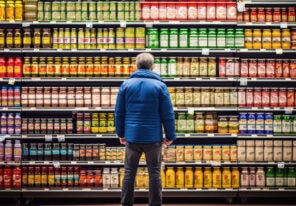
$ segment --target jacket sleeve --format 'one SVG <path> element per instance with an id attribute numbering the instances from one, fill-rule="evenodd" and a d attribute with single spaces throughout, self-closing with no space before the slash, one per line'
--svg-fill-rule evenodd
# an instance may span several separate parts
<path id="1" fill-rule="evenodd" d="M 171 140 L 175 140 L 176 139 L 175 126 L 175 119 L 174 112 L 170 97 L 170 96 L 167 88 L 165 84 L 162 88 L 161 94 L 160 97 L 160 112 L 162 123 L 164 127 L 165 134 L 167 139 Z"/>
<path id="2" fill-rule="evenodd" d="M 124 84 L 122 84 L 119 90 L 116 102 L 115 111 L 115 120 L 116 134 L 120 137 L 125 137 L 125 130 L 124 132 L 125 124 L 125 97 Z"/>

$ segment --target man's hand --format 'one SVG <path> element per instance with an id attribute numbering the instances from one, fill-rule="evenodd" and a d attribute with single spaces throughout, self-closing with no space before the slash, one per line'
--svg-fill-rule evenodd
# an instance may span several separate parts
<path id="1" fill-rule="evenodd" d="M 164 140 L 165 145 L 167 145 L 167 146 L 172 144 L 173 142 L 173 140 L 168 140 L 166 137 Z"/>
<path id="2" fill-rule="evenodd" d="M 124 137 L 120 137 L 119 139 L 121 144 L 126 145 L 126 141 Z"/>

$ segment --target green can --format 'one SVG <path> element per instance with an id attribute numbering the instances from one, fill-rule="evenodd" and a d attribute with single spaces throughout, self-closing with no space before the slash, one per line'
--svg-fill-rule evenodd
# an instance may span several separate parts
<path id="1" fill-rule="evenodd" d="M 61 9 L 60 11 L 61 7 L 61 2 L 52 2 L 52 11 L 51 9 L 52 13 L 52 18 L 50 18 L 54 21 L 60 21 L 61 19 Z"/>
<path id="2" fill-rule="evenodd" d="M 281 168 L 277 168 L 276 172 L 275 181 L 275 186 L 278 187 L 283 187 L 284 185 L 284 170 Z"/>
<path id="3" fill-rule="evenodd" d="M 187 114 L 186 117 L 186 132 L 189 133 L 194 133 L 194 115 L 192 114 Z"/>
<path id="4" fill-rule="evenodd" d="M 153 71 L 159 75 L 160 75 L 161 62 L 159 57 L 156 57 L 154 60 L 154 70 Z"/>
<path id="5" fill-rule="evenodd" d="M 275 185 L 275 175 L 274 168 L 272 167 L 268 167 L 266 173 L 266 186 L 269 187 L 274 187 Z"/>
<path id="6" fill-rule="evenodd" d="M 219 28 L 217 32 L 217 48 L 226 48 L 226 38 L 225 29 Z"/>
<path id="7" fill-rule="evenodd" d="M 169 48 L 178 48 L 179 42 L 178 44 L 179 34 L 178 29 L 174 28 L 171 28 L 169 31 Z"/>
<path id="8" fill-rule="evenodd" d="M 198 33 L 197 29 L 190 29 L 189 34 L 189 47 L 192 48 L 198 48 L 199 44 L 198 46 Z"/>
<path id="9" fill-rule="evenodd" d="M 167 77 L 168 75 L 168 62 L 166 57 L 162 57 L 164 58 L 161 58 L 160 72 L 160 76 L 163 77 Z"/>
<path id="10" fill-rule="evenodd" d="M 212 29 L 208 29 L 208 48 L 216 48 L 217 46 L 217 42 L 216 29 L 210 28 Z"/>
<path id="11" fill-rule="evenodd" d="M 296 185 L 296 175 L 295 168 L 291 167 L 288 168 L 287 179 L 287 186 L 290 187 L 295 187 Z"/>
<path id="12" fill-rule="evenodd" d="M 282 116 L 280 115 L 274 115 L 273 126 L 273 130 L 274 134 L 281 134 L 282 132 Z"/>
<path id="13" fill-rule="evenodd" d="M 158 29 L 157 29 L 151 28 L 153 29 L 148 29 L 148 36 L 147 34 L 148 38 L 148 48 L 159 48 L 159 34 Z"/>
<path id="14" fill-rule="evenodd" d="M 169 46 L 169 33 L 168 29 L 161 29 L 160 32 L 160 48 L 168 48 Z"/>
<path id="15" fill-rule="evenodd" d="M 198 38 L 198 42 L 199 48 L 207 48 L 208 46 L 207 31 L 208 30 L 204 28 L 200 28 L 202 29 L 199 29 Z"/>
<path id="16" fill-rule="evenodd" d="M 234 29 L 227 29 L 226 36 L 226 48 L 235 48 L 234 32 Z"/>
<path id="17" fill-rule="evenodd" d="M 176 77 L 177 75 L 177 70 L 176 72 L 177 68 L 176 58 L 174 57 L 170 57 L 168 63 L 168 77 Z"/>
<path id="18" fill-rule="evenodd" d="M 282 122 L 282 133 L 285 134 L 291 134 L 291 124 L 292 120 L 291 122 L 290 117 L 289 115 L 283 115 Z"/>
<path id="19" fill-rule="evenodd" d="M 244 36 L 244 30 L 242 29 L 236 29 L 235 34 L 235 48 L 244 48 L 244 41 L 245 43 Z"/>
<path id="20" fill-rule="evenodd" d="M 180 29 L 179 38 L 179 48 L 187 48 L 189 47 L 188 38 L 188 29 Z"/>

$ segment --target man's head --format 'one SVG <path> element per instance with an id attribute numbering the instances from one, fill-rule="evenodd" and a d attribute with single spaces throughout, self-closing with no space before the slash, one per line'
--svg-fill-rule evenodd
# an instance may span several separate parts
<path id="1" fill-rule="evenodd" d="M 153 55 L 152 55 L 149 53 L 142 53 L 138 55 L 137 55 L 136 59 L 136 63 L 137 69 L 148 69 L 153 70 L 154 66 L 154 59 Z"/>

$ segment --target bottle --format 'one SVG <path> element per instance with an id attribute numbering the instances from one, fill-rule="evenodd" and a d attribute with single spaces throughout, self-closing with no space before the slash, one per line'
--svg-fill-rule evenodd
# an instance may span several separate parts
<path id="1" fill-rule="evenodd" d="M 177 167 L 176 174 L 176 188 L 184 188 L 184 172 L 183 167 Z"/>
<path id="2" fill-rule="evenodd" d="M 198 48 L 199 44 L 198 46 L 198 33 L 197 29 L 195 29 L 191 28 L 189 32 L 189 48 Z"/>
<path id="3" fill-rule="evenodd" d="M 216 48 L 217 46 L 217 42 L 216 29 L 208 29 L 208 48 Z"/>
<path id="4" fill-rule="evenodd" d="M 169 33 L 168 29 L 161 29 L 160 32 L 160 43 L 159 41 L 160 45 L 160 48 L 169 48 Z"/>
<path id="5" fill-rule="evenodd" d="M 258 167 L 256 173 L 256 187 L 263 188 L 265 185 L 265 173 L 263 169 L 263 167 Z"/>
<path id="6" fill-rule="evenodd" d="M 180 29 L 179 38 L 179 48 L 187 48 L 189 47 L 188 36 L 188 29 Z"/>
<path id="7" fill-rule="evenodd" d="M 287 178 L 288 176 L 287 186 L 290 187 L 295 187 L 296 185 L 296 178 L 295 180 L 296 176 L 295 169 L 296 168 L 290 167 L 288 169 Z"/>
<path id="8" fill-rule="evenodd" d="M 240 186 L 240 173 L 237 167 L 233 167 L 232 169 L 231 176 L 231 187 L 234 188 L 239 188 Z"/>
<path id="9" fill-rule="evenodd" d="M 274 168 L 272 167 L 268 167 L 266 173 L 266 180 L 265 178 L 266 186 L 269 187 L 274 187 L 275 185 L 275 177 Z"/>
<path id="10" fill-rule="evenodd" d="M 185 172 L 185 188 L 193 188 L 193 172 L 192 167 L 186 167 Z"/>
<path id="11" fill-rule="evenodd" d="M 262 39 L 262 48 L 265 49 L 270 49 L 272 48 L 271 43 L 271 30 L 269 29 L 265 29 L 263 30 Z"/>
<path id="12" fill-rule="evenodd" d="M 12 158 L 12 151 L 13 153 L 12 148 L 12 144 L 11 140 L 6 140 L 5 147 L 5 156 L 4 160 L 6 161 L 10 161 L 14 160 Z"/>
<path id="13" fill-rule="evenodd" d="M 19 162 L 20 162 L 22 158 L 21 159 L 22 151 L 20 140 L 15 140 L 14 147 L 13 152 L 14 150 L 14 161 Z"/>
<path id="14" fill-rule="evenodd" d="M 178 43 L 179 35 L 178 29 L 173 28 L 169 30 L 169 48 L 178 48 L 179 42 Z"/>
<path id="15" fill-rule="evenodd" d="M 207 48 L 208 46 L 208 40 L 207 33 L 207 29 L 203 28 L 201 28 L 199 29 L 198 38 L 198 44 L 199 46 L 197 47 L 202 48 Z"/>
<path id="16" fill-rule="evenodd" d="M 277 168 L 276 172 L 275 181 L 275 186 L 278 187 L 283 187 L 284 185 L 284 170 L 281 168 Z"/>
<path id="17" fill-rule="evenodd" d="M 235 48 L 235 40 L 234 29 L 227 29 L 226 36 L 226 48 Z"/>
<path id="18" fill-rule="evenodd" d="M 260 29 L 255 29 L 253 32 L 253 49 L 261 49 L 262 47 L 262 33 Z"/>
<path id="19" fill-rule="evenodd" d="M 217 48 L 226 48 L 226 40 L 225 29 L 218 28 L 220 29 L 217 30 Z"/>
<path id="20" fill-rule="evenodd" d="M 244 43 L 245 41 L 244 37 L 244 33 L 243 29 L 236 29 L 235 34 L 235 48 L 243 48 L 245 47 Z"/>
<path id="21" fill-rule="evenodd" d="M 194 188 L 203 188 L 203 172 L 201 167 L 196 167 L 194 173 Z"/>
<path id="22" fill-rule="evenodd" d="M 166 188 L 175 188 L 175 172 L 173 167 L 168 167 L 166 171 L 166 176 L 165 181 L 166 179 L 166 185 L 165 183 Z"/>

